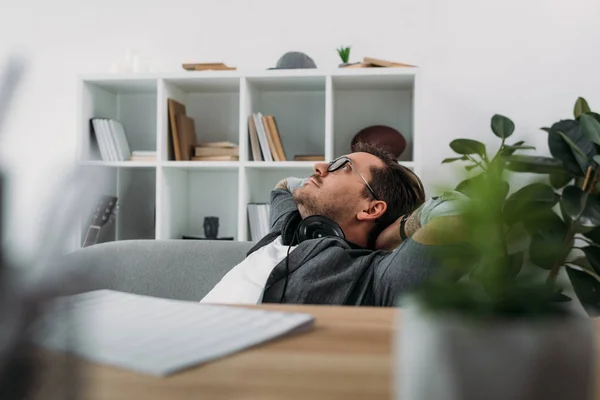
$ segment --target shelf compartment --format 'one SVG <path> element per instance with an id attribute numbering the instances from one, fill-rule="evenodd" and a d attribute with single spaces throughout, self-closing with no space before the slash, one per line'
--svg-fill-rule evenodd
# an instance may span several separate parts
<path id="1" fill-rule="evenodd" d="M 100 194 L 117 196 L 117 208 L 114 222 L 103 228 L 98 238 L 98 243 L 120 240 L 141 239 L 155 239 L 156 228 L 155 217 L 156 169 L 120 168 L 114 168 L 101 165 L 86 164 L 82 168 L 93 168 L 94 174 L 98 179 L 98 183 L 103 186 L 99 189 Z M 89 226 L 91 210 L 83 210 L 81 216 L 80 245 L 84 242 Z"/>
<path id="2" fill-rule="evenodd" d="M 128 143 L 131 150 L 156 151 L 157 105 L 157 81 L 153 79 L 112 79 L 103 80 L 81 80 L 81 113 L 80 118 L 82 137 L 81 147 L 79 153 L 80 160 L 95 160 L 102 161 L 91 122 L 91 118 L 105 118 L 117 120 L 123 124 Z"/>
<path id="3" fill-rule="evenodd" d="M 161 107 L 162 117 L 160 137 L 162 142 L 160 160 L 175 161 L 172 137 L 169 129 L 170 121 L 168 106 L 168 98 L 174 99 L 186 107 L 186 115 L 194 120 L 195 136 L 196 142 L 230 141 L 239 145 L 240 78 L 234 77 L 217 77 L 211 78 L 192 77 L 188 78 L 165 79 L 163 83 L 163 90 L 161 90 Z"/>
<path id="4" fill-rule="evenodd" d="M 246 83 L 248 94 L 246 108 L 248 112 L 244 117 L 246 128 L 242 134 L 248 135 L 247 130 L 247 120 L 250 114 L 259 112 L 264 116 L 273 115 L 275 120 L 285 154 L 287 160 L 293 161 L 295 155 L 325 155 L 325 104 L 326 82 L 325 76 L 292 76 L 284 76 L 248 77 Z M 248 150 L 245 159 L 252 161 L 251 146 L 247 146 Z"/>
<path id="5" fill-rule="evenodd" d="M 392 127 L 401 133 L 407 141 L 406 148 L 399 158 L 400 161 L 414 161 L 413 138 L 414 106 L 414 75 L 410 74 L 397 75 L 332 76 L 333 98 L 333 156 L 338 157 L 351 152 L 351 142 L 355 135 L 364 128 L 374 125 L 384 125 Z"/>
<path id="6" fill-rule="evenodd" d="M 219 237 L 233 237 L 237 241 L 238 215 L 237 217 L 239 175 L 237 170 L 230 170 L 224 169 L 212 170 L 162 167 L 161 172 L 162 179 L 160 183 L 162 196 L 160 200 L 161 214 L 161 219 L 167 223 L 163 224 L 158 236 L 162 239 L 181 239 L 183 235 L 204 236 L 203 226 L 205 217 L 214 216 L 219 217 Z"/>

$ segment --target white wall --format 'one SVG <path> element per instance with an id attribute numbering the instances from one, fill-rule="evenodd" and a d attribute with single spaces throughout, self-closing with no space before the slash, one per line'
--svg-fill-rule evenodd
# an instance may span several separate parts
<path id="1" fill-rule="evenodd" d="M 16 50 L 29 56 L 30 68 L 9 120 L 0 138 L 0 164 L 9 167 L 10 179 L 9 215 L 6 230 L 13 248 L 30 250 L 39 212 L 39 204 L 52 188 L 52 172 L 72 159 L 75 150 L 76 74 L 108 71 L 112 62 L 122 59 L 128 47 L 151 59 L 157 71 L 179 71 L 184 61 L 222 61 L 239 68 L 266 68 L 274 65 L 280 55 L 289 50 L 301 50 L 312 56 L 318 66 L 335 66 L 339 61 L 334 49 L 341 45 L 352 45 L 352 60 L 372 56 L 415 64 L 422 68 L 422 104 L 425 117 L 419 129 L 431 138 L 424 149 L 431 161 L 424 170 L 423 177 L 429 187 L 450 174 L 440 174 L 440 161 L 449 154 L 448 143 L 455 137 L 471 137 L 496 144 L 489 130 L 489 119 L 495 113 L 505 114 L 515 121 L 519 136 L 534 142 L 545 152 L 545 133 L 537 129 L 561 118 L 569 118 L 576 96 L 585 96 L 592 106 L 600 111 L 600 54 L 598 47 L 600 36 L 600 3 L 596 0 L 495 0 L 381 0 L 357 1 L 307 0 L 296 2 L 277 0 L 144 0 L 107 0 L 95 2 L 69 0 L 1 1 L 0 10 L 0 64 L 9 51 Z"/>

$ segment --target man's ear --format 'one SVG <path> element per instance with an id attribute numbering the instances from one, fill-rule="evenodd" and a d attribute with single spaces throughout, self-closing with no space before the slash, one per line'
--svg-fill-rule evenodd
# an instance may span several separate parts
<path id="1" fill-rule="evenodd" d="M 387 209 L 387 203 L 381 200 L 377 200 L 371 202 L 357 214 L 357 219 L 363 221 L 375 220 L 380 218 L 384 214 Z"/>

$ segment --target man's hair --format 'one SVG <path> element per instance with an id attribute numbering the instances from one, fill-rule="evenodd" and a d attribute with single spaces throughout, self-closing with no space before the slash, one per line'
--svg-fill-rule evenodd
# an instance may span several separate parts
<path id="1" fill-rule="evenodd" d="M 423 185 L 418 176 L 411 170 L 399 164 L 392 154 L 383 148 L 364 142 L 359 142 L 353 146 L 353 152 L 363 152 L 371 154 L 382 160 L 385 165 L 385 168 L 370 166 L 371 178 L 369 183 L 379 199 L 386 202 L 387 206 L 386 212 L 377 220 L 375 225 L 369 233 L 367 244 L 369 248 L 374 248 L 376 240 L 380 233 L 402 216 L 415 210 L 426 200 Z M 366 198 L 372 197 L 366 185 L 363 194 Z"/>

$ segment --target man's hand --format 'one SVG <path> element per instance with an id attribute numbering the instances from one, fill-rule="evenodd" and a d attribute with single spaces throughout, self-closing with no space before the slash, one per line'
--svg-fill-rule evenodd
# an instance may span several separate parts
<path id="1" fill-rule="evenodd" d="M 295 190 L 303 186 L 308 180 L 308 178 L 303 178 L 289 177 L 280 181 L 275 187 L 277 189 L 281 189 L 286 190 L 293 194 Z"/>
<path id="2" fill-rule="evenodd" d="M 289 191 L 288 185 L 287 183 L 287 179 L 285 178 L 280 181 L 279 181 L 275 187 L 275 189 L 281 189 Z"/>

